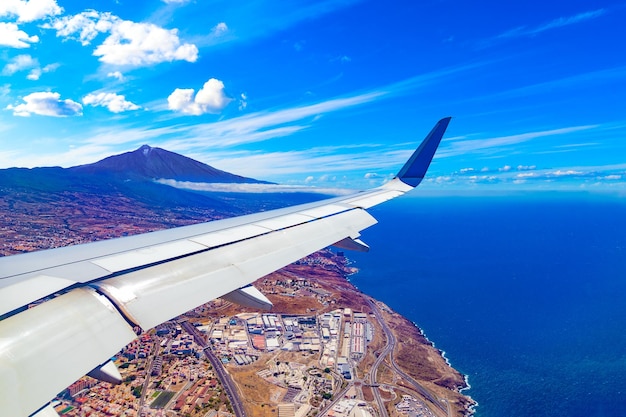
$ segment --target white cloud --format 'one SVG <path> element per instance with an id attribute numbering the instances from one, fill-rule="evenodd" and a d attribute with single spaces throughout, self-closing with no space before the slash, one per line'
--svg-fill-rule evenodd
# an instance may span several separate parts
<path id="1" fill-rule="evenodd" d="M 30 47 L 30 44 L 38 42 L 39 40 L 37 35 L 30 36 L 25 32 L 19 29 L 15 23 L 10 23 L 0 22 L 0 46 L 7 46 L 15 48 L 26 48 Z"/>
<path id="2" fill-rule="evenodd" d="M 179 38 L 177 29 L 168 30 L 151 23 L 138 23 L 122 19 L 108 12 L 101 12 L 94 10 L 88 10 L 76 15 L 63 17 L 43 27 L 56 29 L 58 36 L 79 41 L 84 46 L 88 45 L 101 33 L 109 33 L 108 37 L 94 50 L 93 55 L 98 57 L 101 62 L 113 65 L 138 67 L 178 60 L 184 60 L 190 62 L 196 62 L 198 55 L 198 49 L 195 45 L 181 42 Z"/>
<path id="3" fill-rule="evenodd" d="M 194 98 L 194 89 L 181 89 L 177 88 L 168 98 L 168 105 L 169 109 L 192 115 L 201 115 L 207 113 L 218 113 L 233 100 L 225 95 L 224 90 L 224 86 L 223 82 L 211 77 L 197 93 Z"/>
<path id="4" fill-rule="evenodd" d="M 0 85 L 0 97 L 4 97 L 9 95 L 11 91 L 11 87 L 10 84 L 3 84 L 5 85 Z"/>
<path id="5" fill-rule="evenodd" d="M 34 81 L 38 81 L 42 74 L 42 69 L 38 67 L 32 69 L 27 76 L 27 79 Z"/>
<path id="6" fill-rule="evenodd" d="M 46 73 L 54 71 L 61 65 L 57 63 L 53 63 L 55 64 L 50 64 L 45 66 L 42 68 L 38 67 L 33 69 L 28 75 L 27 78 L 30 80 L 38 80 L 43 73 Z"/>
<path id="7" fill-rule="evenodd" d="M 44 27 L 56 29 L 58 37 L 77 40 L 84 46 L 88 45 L 98 34 L 110 32 L 114 24 L 122 21 L 120 18 L 108 12 L 99 12 L 95 10 L 87 10 L 79 14 L 71 16 L 65 16 L 56 20 L 48 25 L 44 25 Z"/>
<path id="8" fill-rule="evenodd" d="M 6 75 L 9 76 L 14 74 L 17 72 L 40 66 L 39 65 L 38 61 L 29 55 L 25 54 L 26 55 L 17 55 L 6 64 L 2 71 L 2 75 Z"/>
<path id="9" fill-rule="evenodd" d="M 124 95 L 120 95 L 113 93 L 96 93 L 98 94 L 91 93 L 84 97 L 82 100 L 85 105 L 106 107 L 110 111 L 114 113 L 120 113 L 126 111 L 140 109 L 140 106 L 126 100 Z"/>
<path id="10" fill-rule="evenodd" d="M 221 36 L 228 32 L 229 29 L 226 23 L 222 22 L 221 22 L 216 25 L 216 26 L 212 28 L 212 32 L 211 33 L 215 36 Z"/>
<path id="11" fill-rule="evenodd" d="M 108 64 L 126 66 L 142 66 L 178 60 L 184 60 L 190 62 L 196 62 L 198 55 L 198 50 L 195 45 L 186 43 L 181 44 L 176 29 L 167 30 L 150 23 L 137 23 L 129 21 L 121 21 L 113 24 L 110 36 L 94 51 L 93 56 L 99 56 L 100 61 Z"/>
<path id="12" fill-rule="evenodd" d="M 538 177 L 539 175 L 535 173 L 529 172 L 525 172 L 527 173 L 520 173 L 515 176 L 515 178 L 529 178 Z"/>
<path id="13" fill-rule="evenodd" d="M 0 3 L 0 17 L 6 16 L 17 17 L 17 22 L 30 22 L 61 14 L 64 10 L 56 4 L 56 0 L 2 0 Z"/>
<path id="14" fill-rule="evenodd" d="M 245 110 L 247 106 L 247 100 L 248 98 L 246 94 L 245 93 L 241 93 L 240 96 L 239 105 L 238 109 L 241 111 Z"/>
<path id="15" fill-rule="evenodd" d="M 125 78 L 123 74 L 119 71 L 115 71 L 114 72 L 110 72 L 107 74 L 107 78 L 108 77 L 114 78 L 120 81 L 123 81 Z"/>
<path id="16" fill-rule="evenodd" d="M 2 75 L 10 76 L 20 71 L 30 70 L 27 79 L 32 80 L 38 80 L 42 74 L 56 70 L 59 66 L 59 64 L 50 64 L 42 68 L 41 68 L 37 59 L 33 58 L 29 55 L 18 55 L 8 62 L 2 70 Z"/>
<path id="17" fill-rule="evenodd" d="M 557 176 L 555 177 L 570 176 L 579 176 L 584 175 L 584 172 L 582 171 L 570 169 L 563 170 L 559 169 L 555 170 L 555 171 L 548 173 L 548 175 Z"/>
<path id="18" fill-rule="evenodd" d="M 12 110 L 14 115 L 19 116 L 29 116 L 35 114 L 47 116 L 62 117 L 82 115 L 82 108 L 81 104 L 69 99 L 61 100 L 59 93 L 47 92 L 36 92 L 28 95 L 23 98 L 24 103 L 14 106 L 9 104 L 5 109 Z"/>
<path id="19" fill-rule="evenodd" d="M 162 0 L 164 3 L 169 4 L 183 4 L 189 1 L 190 0 Z"/>
<path id="20" fill-rule="evenodd" d="M 381 178 L 381 175 L 377 173 L 367 173 L 364 175 L 364 179 L 374 179 Z"/>

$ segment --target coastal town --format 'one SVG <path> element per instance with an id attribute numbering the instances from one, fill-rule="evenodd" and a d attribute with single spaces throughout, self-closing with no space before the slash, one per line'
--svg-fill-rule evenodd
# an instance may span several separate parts
<path id="1" fill-rule="evenodd" d="M 360 293 L 346 281 L 327 280 L 348 269 L 342 254 L 326 252 L 305 258 L 294 265 L 260 280 L 257 284 L 275 304 L 275 312 L 253 312 L 219 299 L 142 334 L 113 358 L 125 382 L 116 386 L 87 377 L 82 378 L 58 396 L 55 409 L 61 416 L 124 416 L 131 417 L 199 416 L 354 417 L 434 417 L 462 415 L 470 404 L 458 391 L 463 379 L 445 385 L 440 382 L 454 375 L 437 350 L 426 344 L 432 351 L 430 361 L 441 360 L 450 375 L 437 375 L 434 381 L 422 381 L 409 375 L 413 370 L 395 362 L 395 356 L 401 356 L 399 337 L 406 337 L 389 327 L 394 313 L 386 306 Z M 326 280 L 305 279 L 305 271 L 322 270 Z"/>

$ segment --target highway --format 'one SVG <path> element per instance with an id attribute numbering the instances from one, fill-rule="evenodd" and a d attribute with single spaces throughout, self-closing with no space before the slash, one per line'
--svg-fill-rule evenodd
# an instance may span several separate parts
<path id="1" fill-rule="evenodd" d="M 383 400 L 380 394 L 376 378 L 378 367 L 386 357 L 386 356 L 390 354 L 395 344 L 395 340 L 390 332 L 385 332 L 387 342 L 369 371 L 369 381 L 372 392 L 379 408 L 380 417 L 389 417 Z M 377 315 L 377 318 L 383 327 L 384 328 L 382 321 Z"/>
<path id="2" fill-rule="evenodd" d="M 382 316 L 382 314 L 374 299 L 368 298 L 369 303 L 376 318 L 381 325 L 387 339 L 387 344 L 373 365 L 370 371 L 370 380 L 371 384 L 375 384 L 376 373 L 379 365 L 388 354 L 390 358 L 390 363 L 396 373 L 412 385 L 414 389 L 422 395 L 427 400 L 447 414 L 449 414 L 448 407 L 429 391 L 422 386 L 414 379 L 408 375 L 398 367 L 393 357 L 393 351 L 397 342 L 393 333 Z M 378 391 L 378 388 L 373 386 L 372 390 L 380 406 L 382 400 Z M 386 417 L 386 409 L 384 413 L 381 417 Z"/>
<path id="3" fill-rule="evenodd" d="M 196 343 L 203 348 L 203 352 L 207 357 L 212 365 L 215 372 L 219 380 L 220 380 L 229 399 L 234 413 L 236 417 L 246 417 L 246 414 L 243 405 L 240 401 L 236 385 L 224 368 L 221 362 L 213 353 L 204 338 L 193 325 L 186 321 L 181 321 L 180 324 L 194 339 Z"/>

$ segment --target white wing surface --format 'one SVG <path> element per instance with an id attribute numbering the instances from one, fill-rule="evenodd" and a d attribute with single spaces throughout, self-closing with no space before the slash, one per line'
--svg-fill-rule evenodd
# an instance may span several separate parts
<path id="1" fill-rule="evenodd" d="M 249 283 L 318 250 L 334 244 L 341 247 L 366 250 L 367 246 L 357 239 L 362 230 L 377 222 L 365 209 L 406 193 L 421 182 L 450 120 L 445 118 L 437 123 L 394 180 L 378 188 L 343 197 L 250 215 L 117 239 L 0 258 L 0 349 L 0 416 L 48 415 L 54 412 L 48 404 L 53 397 L 83 375 L 93 370 L 107 373 L 110 381 L 117 382 L 116 370 L 110 371 L 109 358 L 135 338 L 134 326 L 146 330 L 218 297 L 261 308 L 270 308 L 272 304 Z M 28 309 L 28 305 L 51 295 L 55 297 Z"/>

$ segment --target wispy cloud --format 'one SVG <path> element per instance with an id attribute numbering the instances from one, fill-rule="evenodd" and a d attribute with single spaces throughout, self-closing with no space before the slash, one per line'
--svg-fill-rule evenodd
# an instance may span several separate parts
<path id="1" fill-rule="evenodd" d="M 419 74 L 403 80 L 380 87 L 379 90 L 384 91 L 390 94 L 401 94 L 407 92 L 413 91 L 419 88 L 434 84 L 450 76 L 457 75 L 460 73 L 479 69 L 488 65 L 493 61 L 485 60 L 468 64 L 450 67 L 446 67 L 435 71 Z"/>
<path id="2" fill-rule="evenodd" d="M 190 39 L 194 44 L 200 47 L 207 47 L 228 42 L 246 42 L 271 35 L 271 34 L 294 26 L 305 20 L 310 20 L 350 6 L 363 0 L 324 0 L 311 2 L 307 0 L 295 0 L 287 2 L 259 0 L 250 0 L 243 3 L 227 2 L 220 4 L 220 18 L 228 23 L 229 30 L 219 36 L 212 30 L 203 35 L 196 36 Z M 214 5 L 210 2 L 204 2 L 207 16 L 215 14 Z M 274 11 L 280 9 L 280 14 Z"/>
<path id="3" fill-rule="evenodd" d="M 24 166 L 35 166 L 44 164 L 46 160 L 54 159 L 58 165 L 67 166 L 89 163 L 112 154 L 132 150 L 143 144 L 158 146 L 204 160 L 210 150 L 213 155 L 220 150 L 292 135 L 307 129 L 323 120 L 321 116 L 391 98 L 442 80 L 447 76 L 477 67 L 477 65 L 464 66 L 418 75 L 402 81 L 382 86 L 368 91 L 298 106 L 266 110 L 209 123 L 185 120 L 168 112 L 168 116 L 150 125 L 113 124 L 105 127 L 98 127 L 75 136 L 67 136 L 63 139 L 68 145 L 67 151 L 38 160 L 36 155 L 30 155 L 28 160 L 13 162 Z M 237 161 L 233 158 L 228 158 L 235 168 L 232 172 L 240 172 L 245 175 L 264 177 L 271 172 L 284 174 L 301 172 L 303 164 L 313 169 L 323 162 L 328 170 L 337 170 L 346 166 L 344 158 L 314 159 L 311 153 L 303 153 L 302 158 L 295 159 L 300 165 L 285 162 L 281 164 L 275 159 L 269 160 L 268 155 L 280 159 L 295 153 L 267 154 L 249 152 L 246 159 Z M 386 160 L 379 159 L 373 166 L 369 157 L 365 169 L 375 167 L 388 167 L 401 162 L 410 155 L 410 150 L 395 152 L 391 150 L 386 153 Z M 351 167 L 357 167 L 358 154 L 351 163 Z M 245 160 L 245 172 L 237 170 Z M 145 106 L 154 110 L 156 102 Z M 167 110 L 164 105 L 161 110 L 164 115 Z M 266 166 L 260 167 L 264 160 Z"/>
<path id="4" fill-rule="evenodd" d="M 502 149 L 538 138 L 563 135 L 593 129 L 599 125 L 583 125 L 570 127 L 525 133 L 513 135 L 481 139 L 459 140 L 444 143 L 441 149 L 436 153 L 436 158 L 442 158 L 460 155 L 470 153 L 483 152 L 487 151 L 492 154 L 495 151 L 501 151 Z"/>
<path id="5" fill-rule="evenodd" d="M 417 75 L 398 82 L 378 87 L 369 91 L 323 101 L 311 104 L 280 109 L 261 111 L 216 122 L 177 127 L 177 136 L 170 141 L 165 142 L 163 146 L 181 151 L 186 151 L 209 145 L 223 147 L 263 141 L 275 138 L 288 136 L 309 128 L 322 115 L 358 106 L 404 94 L 425 86 L 437 83 L 449 76 L 481 67 L 486 63 L 476 63 L 468 65 L 446 68 L 442 70 Z M 209 143 L 207 138 L 211 138 Z"/>
<path id="6" fill-rule="evenodd" d="M 273 138 L 286 136 L 307 128 L 317 116 L 368 103 L 383 97 L 386 93 L 380 92 L 372 92 L 343 98 L 333 99 L 313 104 L 272 111 L 258 112 L 212 123 L 200 124 L 179 128 L 178 137 L 163 145 L 180 150 L 186 150 L 197 147 L 216 146 L 230 146 L 267 140 Z"/>
<path id="7" fill-rule="evenodd" d="M 238 193 L 312 193 L 321 194 L 344 195 L 355 191 L 342 188 L 326 188 L 309 186 L 295 185 L 267 184 L 255 184 L 245 183 L 241 184 L 229 183 L 203 183 L 179 181 L 168 179 L 158 179 L 156 182 L 177 188 L 196 191 L 213 192 Z"/>
<path id="8" fill-rule="evenodd" d="M 305 175 L 315 174 L 317 180 L 328 180 L 330 175 L 338 175 L 349 172 L 366 172 L 376 168 L 384 172 L 378 175 L 384 176 L 389 171 L 396 171 L 411 153 L 411 149 L 399 151 L 395 149 L 383 149 L 379 147 L 362 148 L 338 152 L 325 147 L 315 148 L 298 151 L 274 152 L 232 152 L 226 151 L 217 153 L 213 152 L 198 157 L 217 168 L 261 179 L 274 178 L 290 178 L 297 181 L 306 179 Z"/>
<path id="9" fill-rule="evenodd" d="M 606 9 L 599 9 L 583 12 L 571 16 L 559 17 L 547 22 L 534 26 L 521 26 L 513 28 L 497 35 L 479 42 L 477 48 L 484 48 L 489 47 L 507 40 L 524 37 L 530 37 L 535 36 L 547 31 L 573 25 L 595 19 L 600 17 L 607 13 Z"/>
<path id="10" fill-rule="evenodd" d="M 226 148 L 242 144 L 267 140 L 292 134 L 308 127 L 317 116 L 370 102 L 383 96 L 383 93 L 368 93 L 349 97 L 329 100 L 305 106 L 300 106 L 274 111 L 259 112 L 218 122 L 194 125 L 179 124 L 166 126 L 133 127 L 122 125 L 115 125 L 93 129 L 89 134 L 65 138 L 66 142 L 74 144 L 69 150 L 55 155 L 49 155 L 40 160 L 34 155 L 30 155 L 28 161 L 13 161 L 10 166 L 39 166 L 50 160 L 55 160 L 57 165 L 68 166 L 89 163 L 115 153 L 127 151 L 144 144 L 158 146 L 193 157 L 206 158 L 207 150 L 211 149 L 211 155 L 218 155 L 220 148 Z M 27 109 L 17 106 L 8 106 L 7 109 L 15 111 Z M 263 159 L 251 152 L 246 155 L 259 161 Z M 267 162 L 266 170 L 272 169 L 272 162 Z M 241 171 L 244 175 L 253 176 L 246 171 Z M 300 159 L 300 171 L 303 163 Z M 245 159 L 237 159 L 243 161 L 250 161 Z"/>
<path id="11" fill-rule="evenodd" d="M 533 27 L 522 26 L 508 31 L 496 36 L 496 38 L 512 38 L 524 36 L 534 36 L 546 31 L 566 26 L 572 25 L 600 17 L 606 13 L 606 9 L 599 9 L 580 13 L 573 16 L 561 17 L 555 19 L 549 22 Z"/>
<path id="12" fill-rule="evenodd" d="M 587 87 L 595 85 L 610 84 L 616 82 L 616 80 L 622 80 L 626 79 L 626 66 L 620 66 L 601 70 L 581 73 L 547 81 L 501 91 L 473 98 L 473 100 L 488 100 L 496 98 L 524 97 L 533 94 L 553 94 L 560 89 L 569 89 L 582 86 Z"/>

